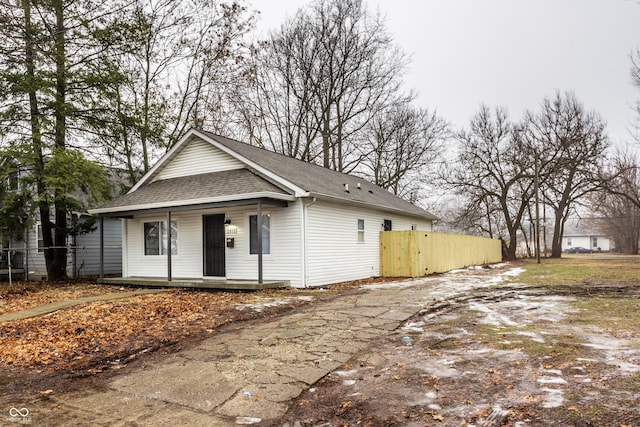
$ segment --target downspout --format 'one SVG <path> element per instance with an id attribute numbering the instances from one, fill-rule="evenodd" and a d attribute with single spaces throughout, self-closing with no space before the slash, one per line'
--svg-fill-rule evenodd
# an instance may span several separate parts
<path id="1" fill-rule="evenodd" d="M 74 232 L 71 236 L 71 245 L 70 247 L 71 255 L 72 279 L 78 279 L 79 273 L 77 270 L 77 234 L 76 226 L 79 220 L 76 214 L 72 214 L 71 217 L 72 223 L 74 228 Z"/>
<path id="2" fill-rule="evenodd" d="M 305 205 L 303 201 L 303 220 L 302 229 L 303 237 L 302 235 L 303 247 L 303 286 L 308 287 L 308 228 L 308 208 L 312 205 L 316 203 L 317 200 L 314 196 L 311 201 Z"/>
<path id="3" fill-rule="evenodd" d="M 169 209 L 167 212 L 167 281 L 170 282 L 172 281 L 172 238 L 171 234 L 172 229 L 171 224 L 171 212 Z"/>
<path id="4" fill-rule="evenodd" d="M 257 207 L 257 225 L 256 223 L 257 231 L 258 259 L 258 283 L 261 284 L 263 283 L 263 246 L 262 248 L 263 235 L 262 224 L 263 226 L 262 213 L 262 204 L 261 200 L 258 200 Z"/>
<path id="5" fill-rule="evenodd" d="M 100 280 L 104 279 L 104 216 L 100 215 L 100 223 L 99 227 L 100 229 L 99 236 L 99 276 Z"/>
<path id="6" fill-rule="evenodd" d="M 72 261 L 73 279 L 78 279 L 79 277 L 79 272 L 77 269 L 77 235 L 73 233 L 72 238 Z"/>
<path id="7" fill-rule="evenodd" d="M 127 248 L 128 236 L 128 218 L 122 218 L 121 221 L 121 273 L 120 271 L 122 277 L 128 277 L 128 252 Z"/>

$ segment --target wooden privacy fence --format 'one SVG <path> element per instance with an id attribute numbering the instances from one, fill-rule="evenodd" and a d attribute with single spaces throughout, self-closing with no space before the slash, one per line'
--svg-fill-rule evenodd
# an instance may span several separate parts
<path id="1" fill-rule="evenodd" d="M 385 277 L 419 277 L 435 273 L 440 273 L 472 265 L 478 265 L 498 262 L 502 260 L 501 242 L 495 239 L 473 236 L 415 230 L 409 231 L 388 231 L 380 233 L 380 276 Z"/>

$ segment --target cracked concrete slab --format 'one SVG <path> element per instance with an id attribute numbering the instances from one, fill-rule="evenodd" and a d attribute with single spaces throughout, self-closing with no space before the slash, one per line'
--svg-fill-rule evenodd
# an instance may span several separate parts
<path id="1" fill-rule="evenodd" d="M 155 365 L 129 371 L 115 377 L 108 385 L 108 390 L 95 390 L 87 396 L 67 395 L 63 407 L 73 412 L 78 425 L 142 425 L 148 426 L 183 425 L 233 425 L 237 416 L 239 422 L 275 419 L 287 412 L 288 402 L 329 373 L 339 368 L 355 355 L 371 346 L 372 342 L 396 329 L 406 318 L 420 310 L 422 306 L 415 303 L 428 291 L 421 281 L 415 281 L 415 287 L 367 290 L 357 295 L 349 295 L 310 305 L 293 313 L 262 322 L 228 327 L 195 347 L 169 356 Z"/>

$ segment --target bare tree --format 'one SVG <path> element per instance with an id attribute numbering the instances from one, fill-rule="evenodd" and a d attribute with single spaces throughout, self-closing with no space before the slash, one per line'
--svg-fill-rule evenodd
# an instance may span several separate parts
<path id="1" fill-rule="evenodd" d="M 427 109 L 415 109 L 410 105 L 411 97 L 387 108 L 371 121 L 366 128 L 368 138 L 358 149 L 362 152 L 361 172 L 373 178 L 374 183 L 412 202 L 416 202 L 429 170 L 435 169 L 435 162 L 440 156 L 443 143 L 448 134 L 448 125 L 446 121 Z"/>
<path id="2" fill-rule="evenodd" d="M 461 131 L 457 137 L 459 143 L 457 163 L 452 167 L 444 169 L 441 177 L 457 194 L 465 200 L 465 207 L 461 212 L 460 220 L 485 232 L 491 237 L 498 237 L 504 242 L 503 251 L 506 259 L 515 259 L 517 247 L 517 236 L 530 201 L 533 196 L 534 157 L 522 137 L 526 132 L 510 123 L 505 109 L 498 108 L 492 113 L 487 106 L 481 106 L 480 110 L 470 119 L 469 129 Z"/>
<path id="3" fill-rule="evenodd" d="M 384 106 L 395 102 L 400 91 L 401 78 L 407 63 L 407 57 L 394 46 L 380 16 L 370 13 L 361 0 L 318 0 L 308 8 L 300 10 L 294 18 L 284 23 L 280 29 L 272 34 L 261 51 L 255 72 L 255 92 L 252 96 L 256 112 L 247 114 L 247 118 L 262 117 L 261 127 L 251 134 L 259 143 L 279 152 L 319 163 L 325 167 L 344 172 L 357 170 L 361 158 L 356 149 L 362 142 L 365 127 L 381 110 Z"/>
<path id="4" fill-rule="evenodd" d="M 640 49 L 635 49 L 637 50 L 630 55 L 631 64 L 631 68 L 630 73 L 632 81 L 635 86 L 640 89 Z M 640 101 L 637 101 L 632 109 L 637 113 L 635 129 L 636 133 L 634 136 L 636 141 L 640 142 Z"/>
<path id="5" fill-rule="evenodd" d="M 615 242 L 616 249 L 623 253 L 634 254 L 638 253 L 640 237 L 640 163 L 637 157 L 628 151 L 618 151 L 611 159 L 610 165 L 603 178 L 604 187 L 602 191 L 594 194 L 591 198 L 594 212 L 597 217 L 593 221 L 598 228 Z"/>
<path id="6" fill-rule="evenodd" d="M 124 25 L 128 33 L 127 38 L 120 40 L 119 49 L 111 49 L 110 64 L 117 76 L 104 88 L 102 101 L 111 107 L 104 111 L 102 134 L 96 140 L 98 145 L 105 148 L 114 165 L 124 165 L 131 185 L 150 168 L 153 159 L 166 151 L 193 125 L 228 134 L 228 117 L 233 116 L 227 107 L 229 92 L 245 71 L 245 60 L 249 53 L 244 40 L 255 19 L 246 7 L 235 1 L 229 3 L 213 0 L 134 0 L 123 13 Z"/>
<path id="7" fill-rule="evenodd" d="M 605 130 L 605 124 L 597 113 L 593 111 L 588 112 L 571 91 L 564 94 L 557 92 L 554 98 L 543 100 L 541 111 L 537 114 L 528 113 L 526 120 L 528 124 L 528 137 L 533 143 L 533 148 L 539 161 L 540 176 L 543 187 L 542 195 L 544 203 L 554 210 L 554 226 L 551 250 L 551 257 L 560 257 L 562 252 L 562 239 L 565 223 L 574 208 L 590 194 L 602 188 L 601 180 L 603 163 L 609 142 Z"/>

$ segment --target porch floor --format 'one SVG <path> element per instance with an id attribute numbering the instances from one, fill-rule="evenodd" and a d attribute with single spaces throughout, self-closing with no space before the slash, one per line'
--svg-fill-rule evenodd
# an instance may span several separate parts
<path id="1" fill-rule="evenodd" d="M 98 283 L 105 284 L 150 287 L 168 287 L 183 288 L 206 289 L 233 290 L 243 290 L 247 291 L 254 290 L 272 289 L 290 287 L 290 281 L 263 281 L 263 283 L 257 283 L 259 281 L 241 280 L 208 279 L 186 278 L 175 278 L 170 281 L 165 279 L 145 277 L 106 277 L 98 280 Z"/>

